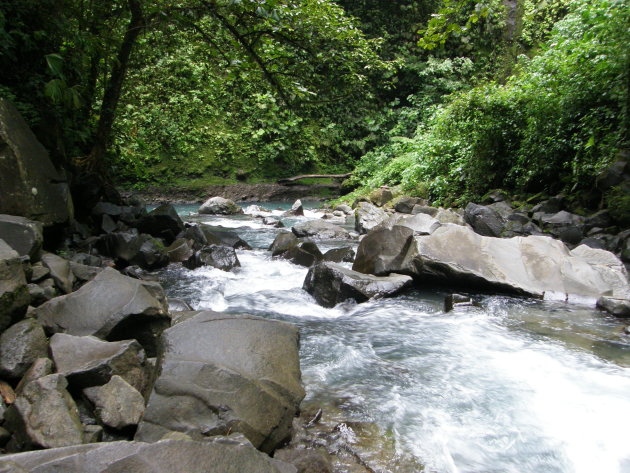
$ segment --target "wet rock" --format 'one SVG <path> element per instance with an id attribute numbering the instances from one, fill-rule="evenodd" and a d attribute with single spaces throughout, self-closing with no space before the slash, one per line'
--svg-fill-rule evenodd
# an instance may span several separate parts
<path id="1" fill-rule="evenodd" d="M 27 219 L 23 217 L 2 214 L 0 217 L 0 237 L 21 256 L 28 256 L 32 262 L 38 261 L 40 256 L 43 243 L 43 227 L 42 223 Z"/>
<path id="2" fill-rule="evenodd" d="M 36 359 L 47 356 L 48 346 L 48 341 L 43 329 L 39 323 L 32 319 L 26 319 L 9 327 L 0 337 L 0 376 L 14 379 L 22 377 L 30 367 Z"/>
<path id="3" fill-rule="evenodd" d="M 243 433 L 254 446 L 265 452 L 271 452 L 290 435 L 292 420 L 304 395 L 301 384 L 298 351 L 298 329 L 291 324 L 250 316 L 204 311 L 180 322 L 164 332 L 164 351 L 159 369 L 160 374 L 149 399 L 145 414 L 136 434 L 136 440 L 155 441 L 172 431 L 182 432 L 196 439 L 233 432 Z"/>
<path id="4" fill-rule="evenodd" d="M 292 227 L 292 232 L 298 237 L 307 237 L 321 239 L 349 239 L 350 237 L 348 231 L 337 225 L 321 220 L 312 220 L 300 223 L 299 223 Z"/>
<path id="5" fill-rule="evenodd" d="M 350 299 L 360 302 L 364 302 L 372 298 L 379 298 L 392 296 L 411 286 L 412 278 L 408 276 L 398 274 L 382 277 L 364 274 L 346 268 L 336 263 L 324 262 L 310 268 L 303 285 L 303 289 L 313 296 L 318 303 L 325 307 L 333 307 L 337 304 Z"/>
<path id="6" fill-rule="evenodd" d="M 344 262 L 353 262 L 355 257 L 355 251 L 350 247 L 344 247 L 328 250 L 323 256 L 323 260 L 326 261 L 339 263 Z"/>
<path id="7" fill-rule="evenodd" d="M 76 404 L 66 389 L 67 383 L 63 375 L 53 374 L 35 380 L 27 384 L 12 406 L 7 410 L 7 427 L 13 432 L 17 444 L 22 448 L 26 447 L 53 448 L 79 444 L 83 443 L 83 430 L 80 421 Z"/>
<path id="8" fill-rule="evenodd" d="M 447 313 L 451 311 L 457 307 L 469 307 L 474 305 L 473 301 L 471 297 L 459 294 L 450 294 L 445 297 L 444 302 L 444 312 Z"/>
<path id="9" fill-rule="evenodd" d="M 414 233 L 410 228 L 401 226 L 394 226 L 390 228 L 382 228 L 371 231 L 360 242 L 352 269 L 362 273 L 380 276 L 392 273 L 412 274 L 414 270 L 411 265 L 416 253 L 415 243 L 413 239 Z"/>
<path id="10" fill-rule="evenodd" d="M 167 313 L 167 304 L 163 290 L 159 284 L 135 279 L 123 275 L 111 268 L 106 268 L 92 280 L 73 293 L 55 298 L 34 310 L 34 314 L 49 333 L 62 332 L 77 336 L 92 335 L 101 338 L 110 337 L 119 327 L 128 330 L 127 338 L 136 338 L 142 341 L 146 326 L 150 326 L 152 321 L 170 323 Z M 138 327 L 134 326 L 134 322 L 138 322 Z"/>
<path id="11" fill-rule="evenodd" d="M 323 259 L 323 255 L 315 243 L 307 241 L 292 247 L 287 250 L 282 256 L 295 264 L 307 267 L 309 267 Z"/>
<path id="12" fill-rule="evenodd" d="M 630 299 L 618 299 L 610 297 L 602 297 L 597 300 L 597 307 L 615 316 L 625 318 L 630 318 Z"/>
<path id="13" fill-rule="evenodd" d="M 307 448 L 296 449 L 284 448 L 274 453 L 274 458 L 290 464 L 296 467 L 298 473 L 333 473 L 333 468 L 330 459 L 328 455 L 318 450 Z"/>
<path id="14" fill-rule="evenodd" d="M 377 189 L 370 194 L 369 198 L 372 203 L 380 207 L 381 207 L 393 199 L 393 193 L 389 188 L 385 187 L 380 187 L 382 188 Z"/>
<path id="15" fill-rule="evenodd" d="M 67 222 L 73 215 L 73 207 L 68 186 L 64 178 L 55 168 L 50 160 L 47 152 L 32 132 L 20 114 L 8 100 L 0 98 L 0 147 L 3 151 L 0 161 L 0 187 L 2 194 L 0 201 L 0 213 L 21 216 L 39 221 L 46 225 L 50 225 Z"/>
<path id="16" fill-rule="evenodd" d="M 180 238 L 174 241 L 170 246 L 166 248 L 166 252 L 171 263 L 176 263 L 186 261 L 195 253 L 188 239 Z"/>
<path id="17" fill-rule="evenodd" d="M 580 246 L 570 252 L 562 242 L 546 237 L 535 236 L 500 239 L 482 236 L 465 227 L 455 226 L 444 226 L 437 229 L 432 235 L 415 237 L 417 255 L 413 258 L 414 276 L 422 280 L 450 284 L 462 284 L 473 287 L 505 291 L 542 297 L 555 294 L 568 296 L 573 295 L 597 298 L 603 295 L 623 297 L 630 293 L 627 280 L 627 274 L 623 265 L 611 252 Z"/>
<path id="18" fill-rule="evenodd" d="M 119 376 L 114 374 L 106 385 L 83 389 L 84 394 L 95 407 L 95 412 L 99 420 L 106 426 L 116 429 L 122 429 L 138 424 L 144 412 L 145 407 L 144 403 L 144 399 L 141 393 Z"/>
<path id="19" fill-rule="evenodd" d="M 23 265 L 22 260 L 18 253 L 2 240 L 0 238 L 0 332 L 21 318 L 25 313 L 30 301 L 30 297 Z"/>
<path id="20" fill-rule="evenodd" d="M 182 264 L 189 269 L 195 269 L 202 266 L 211 266 L 220 269 L 224 271 L 228 271 L 236 267 L 240 267 L 240 263 L 234 249 L 227 246 L 209 245 L 196 252 L 187 260 Z"/>
<path id="21" fill-rule="evenodd" d="M 243 445 L 229 438 L 222 437 L 202 442 L 183 439 L 166 440 L 156 443 L 130 442 L 108 442 L 22 453 L 0 457 L 0 473 L 4 467 L 7 473 L 49 473 L 53 472 L 74 473 L 218 473 L 238 472 L 243 473 L 296 473 L 296 469 L 292 466 L 269 457 L 250 446 Z"/>
<path id="22" fill-rule="evenodd" d="M 233 232 L 221 230 L 216 230 L 206 225 L 201 224 L 199 227 L 206 239 L 207 244 L 214 245 L 227 246 L 236 249 L 245 249 L 250 250 L 251 246 L 246 242 L 237 234 Z"/>
<path id="23" fill-rule="evenodd" d="M 185 301 L 180 299 L 172 298 L 168 298 L 168 304 L 169 312 L 173 312 L 192 311 L 192 307 Z"/>
<path id="24" fill-rule="evenodd" d="M 201 214 L 215 214 L 226 215 L 241 214 L 243 213 L 243 209 L 231 200 L 220 197 L 212 197 L 202 204 L 198 211 Z"/>
<path id="25" fill-rule="evenodd" d="M 303 216 L 304 214 L 304 210 L 302 202 L 298 198 L 294 203 L 291 208 L 286 214 L 288 215 L 299 216 Z"/>
<path id="26" fill-rule="evenodd" d="M 470 202 L 466 207 L 464 216 L 465 220 L 478 234 L 486 236 L 496 237 L 500 236 L 504 226 L 504 220 L 498 212 L 486 206 L 478 205 Z"/>
<path id="27" fill-rule="evenodd" d="M 92 336 L 75 336 L 57 333 L 50 340 L 50 349 L 57 371 L 65 376 L 71 386 L 79 388 L 105 385 L 115 375 L 119 375 L 141 392 L 145 387 L 146 381 L 145 352 L 137 341 L 131 340 L 116 342 L 106 342 Z"/>
<path id="28" fill-rule="evenodd" d="M 262 222 L 266 225 L 272 226 L 276 228 L 284 228 L 284 224 L 278 219 L 274 217 L 263 217 Z"/>
<path id="29" fill-rule="evenodd" d="M 360 202 L 355 210 L 355 230 L 360 234 L 364 234 L 368 232 L 384 221 L 388 216 L 385 211 L 367 202 Z"/>
<path id="30" fill-rule="evenodd" d="M 427 202 L 423 199 L 415 197 L 404 196 L 400 198 L 394 207 L 396 211 L 402 213 L 407 214 L 411 214 L 413 210 L 414 206 L 418 205 L 421 206 L 425 206 Z"/>
<path id="31" fill-rule="evenodd" d="M 56 287 L 64 294 L 68 294 L 72 291 L 75 278 L 70 266 L 70 262 L 67 260 L 51 253 L 45 253 L 41 259 L 43 264 L 50 270 L 50 274 L 55 283 Z"/>
<path id="32" fill-rule="evenodd" d="M 278 234 L 269 248 L 273 256 L 280 256 L 292 247 L 297 246 L 298 242 L 298 238 L 291 232 L 282 232 Z"/>
<path id="33" fill-rule="evenodd" d="M 184 230 L 184 224 L 172 204 L 162 204 L 143 217 L 135 224 L 140 233 L 145 233 L 164 240 L 168 244 L 172 243 L 180 232 Z"/>

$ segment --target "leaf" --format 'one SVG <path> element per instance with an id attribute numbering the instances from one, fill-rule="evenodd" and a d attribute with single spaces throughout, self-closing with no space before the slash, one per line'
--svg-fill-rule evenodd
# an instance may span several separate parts
<path id="1" fill-rule="evenodd" d="M 63 78 L 63 57 L 58 54 L 48 54 L 45 57 L 49 69 L 53 75 L 59 78 Z"/>

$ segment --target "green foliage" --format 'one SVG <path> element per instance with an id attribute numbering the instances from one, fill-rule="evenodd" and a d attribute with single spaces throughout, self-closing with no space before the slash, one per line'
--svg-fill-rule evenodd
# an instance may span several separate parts
<path id="1" fill-rule="evenodd" d="M 394 140 L 364 156 L 356 174 L 370 186 L 401 183 L 409 191 L 419 183 L 430 182 L 431 197 L 439 201 L 447 199 L 461 201 L 478 197 L 493 187 L 507 187 L 528 191 L 588 188 L 593 185 L 595 175 L 613 159 L 617 149 L 627 138 L 628 62 L 628 34 L 629 14 L 622 2 L 602 0 L 591 2 L 580 0 L 573 3 L 572 12 L 557 24 L 543 52 L 532 59 L 522 58 L 518 71 L 505 85 L 489 83 L 455 95 L 445 104 L 436 107 L 411 140 Z"/>

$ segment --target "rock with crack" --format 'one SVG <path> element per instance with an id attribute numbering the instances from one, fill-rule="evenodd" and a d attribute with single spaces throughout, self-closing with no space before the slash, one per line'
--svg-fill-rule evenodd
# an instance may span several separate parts
<path id="1" fill-rule="evenodd" d="M 163 333 L 163 352 L 160 358 L 159 375 L 149 399 L 145 413 L 137 431 L 136 440 L 157 441 L 172 431 L 183 432 L 195 439 L 232 432 L 242 432 L 255 447 L 265 452 L 271 452 L 290 436 L 292 420 L 304 395 L 301 380 L 298 351 L 298 329 L 290 324 L 251 316 L 219 313 L 206 311 L 190 315 Z"/>
<path id="2" fill-rule="evenodd" d="M 84 389 L 83 393 L 95 407 L 95 413 L 98 419 L 106 426 L 116 429 L 122 429 L 133 426 L 138 424 L 144 412 L 145 406 L 144 398 L 140 392 L 118 375 L 114 375 L 107 384 Z"/>
<path id="3" fill-rule="evenodd" d="M 412 285 L 412 278 L 408 276 L 399 274 L 390 274 L 389 276 L 381 277 L 360 273 L 349 269 L 335 263 L 325 262 L 316 265 L 310 269 L 304 282 L 303 288 L 314 297 L 319 304 L 325 307 L 333 307 L 337 304 L 350 299 L 360 302 L 364 302 L 370 299 L 393 296 Z"/>

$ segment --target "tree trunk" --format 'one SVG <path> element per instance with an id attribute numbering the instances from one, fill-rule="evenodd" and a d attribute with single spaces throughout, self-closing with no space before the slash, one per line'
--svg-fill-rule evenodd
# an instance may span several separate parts
<path id="1" fill-rule="evenodd" d="M 107 172 L 105 162 L 105 156 L 110 143 L 116 109 L 119 101 L 126 72 L 133 47 L 138 37 L 145 25 L 141 4 L 141 0 L 129 0 L 128 3 L 131 14 L 131 18 L 118 52 L 117 57 L 112 67 L 110 77 L 106 85 L 101 106 L 99 121 L 95 135 L 92 149 L 81 165 L 84 171 L 94 171 L 104 176 Z"/>

